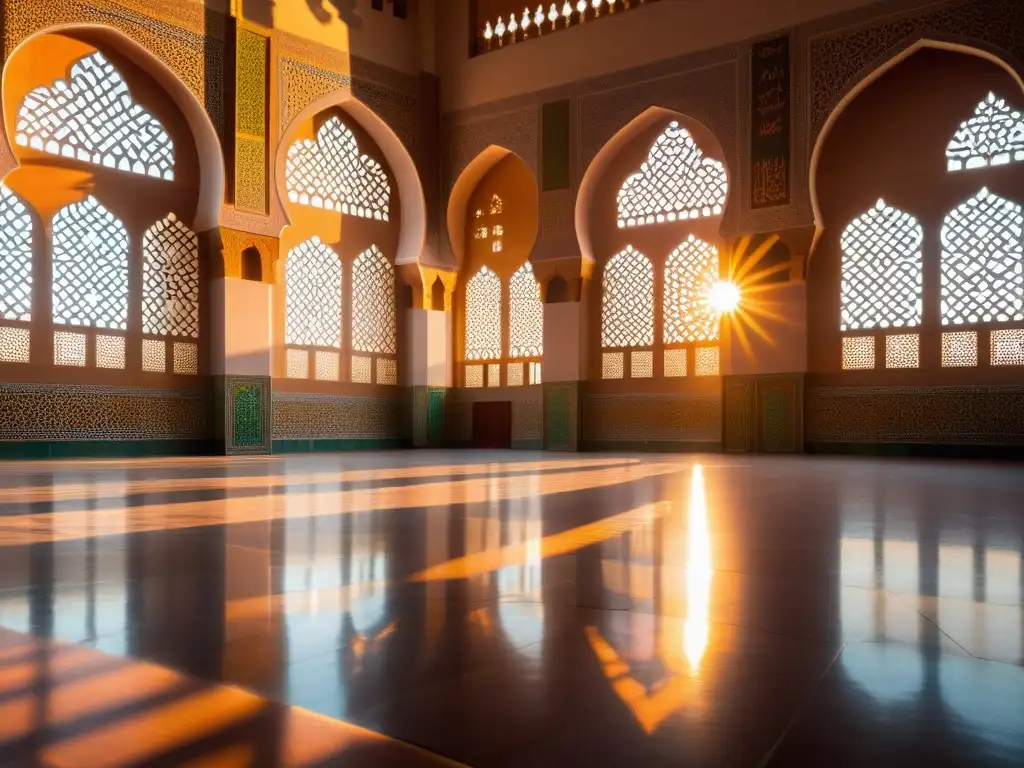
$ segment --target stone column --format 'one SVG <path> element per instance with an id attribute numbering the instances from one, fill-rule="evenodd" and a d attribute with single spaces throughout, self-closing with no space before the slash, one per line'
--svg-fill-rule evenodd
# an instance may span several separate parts
<path id="1" fill-rule="evenodd" d="M 413 446 L 419 448 L 445 445 L 445 406 L 448 390 L 453 386 L 452 353 L 452 319 L 451 304 L 457 273 L 420 266 L 413 268 L 403 268 L 403 278 L 412 288 L 413 307 L 406 313 L 406 344 L 403 353 L 403 363 L 406 373 L 405 379 L 410 389 Z"/>

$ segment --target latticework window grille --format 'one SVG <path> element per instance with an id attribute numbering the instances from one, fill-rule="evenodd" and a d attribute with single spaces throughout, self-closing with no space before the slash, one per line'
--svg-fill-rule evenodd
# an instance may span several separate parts
<path id="1" fill-rule="evenodd" d="M 521 361 L 514 363 L 509 363 L 506 367 L 506 376 L 507 386 L 522 386 L 524 383 L 524 365 Z"/>
<path id="2" fill-rule="evenodd" d="M 624 353 L 620 352 L 606 352 L 602 354 L 602 378 L 615 380 L 624 378 Z"/>
<path id="3" fill-rule="evenodd" d="M 488 211 L 491 216 L 503 213 L 503 201 L 497 194 L 493 194 L 490 200 Z"/>
<path id="4" fill-rule="evenodd" d="M 946 153 L 948 171 L 957 171 L 1024 161 L 1024 117 L 1021 112 L 1011 109 L 1003 99 L 990 92 L 986 98 L 978 104 L 974 113 L 969 119 L 962 123 L 947 146 Z"/>
<path id="5" fill-rule="evenodd" d="M 8 320 L 31 321 L 32 285 L 32 219 L 26 207 L 18 197 L 6 186 L 0 186 L 0 269 L 3 279 L 0 283 L 0 316 Z"/>
<path id="6" fill-rule="evenodd" d="M 53 321 L 58 324 L 78 325 L 121 330 L 126 330 L 128 309 L 128 236 L 124 225 L 91 195 L 84 201 L 67 206 L 57 213 L 53 221 Z"/>
<path id="7" fill-rule="evenodd" d="M 842 342 L 842 370 L 862 370 L 875 368 L 875 338 L 871 336 L 857 336 L 855 337 L 843 337 Z"/>
<path id="8" fill-rule="evenodd" d="M 879 200 L 873 208 L 851 221 L 842 234 L 841 330 L 899 327 L 912 327 L 920 324 L 922 315 L 922 229 L 914 217 Z"/>
<path id="9" fill-rule="evenodd" d="M 11 362 L 26 363 L 30 362 L 30 332 L 28 328 L 15 328 L 7 326 L 0 326 L 0 362 Z"/>
<path id="10" fill-rule="evenodd" d="M 719 335 L 719 318 L 708 304 L 707 297 L 719 276 L 718 250 L 712 245 L 691 235 L 670 254 L 665 264 L 664 295 L 664 340 L 665 344 L 717 340 Z"/>
<path id="11" fill-rule="evenodd" d="M 389 358 L 378 358 L 376 361 L 376 380 L 378 384 L 385 385 L 398 385 L 397 366 L 397 361 Z"/>
<path id="12" fill-rule="evenodd" d="M 288 378 L 301 379 L 305 379 L 309 377 L 309 354 L 308 350 L 288 349 L 286 352 L 286 374 Z"/>
<path id="13" fill-rule="evenodd" d="M 16 144 L 74 160 L 167 180 L 174 179 L 174 144 L 159 121 L 146 109 L 134 102 L 125 81 L 115 67 L 98 51 L 82 58 L 73 65 L 69 80 L 57 80 L 52 87 L 38 87 L 26 95 L 19 110 L 15 138 Z"/>
<path id="14" fill-rule="evenodd" d="M 173 369 L 175 374 L 197 375 L 198 371 L 198 348 L 197 344 L 176 342 L 173 345 Z"/>
<path id="15" fill-rule="evenodd" d="M 719 375 L 719 358 L 720 356 L 718 347 L 699 347 L 695 349 L 694 370 L 696 376 L 715 376 Z"/>
<path id="16" fill-rule="evenodd" d="M 528 365 L 529 369 L 529 385 L 538 385 L 543 383 L 542 368 L 542 363 L 530 361 Z"/>
<path id="17" fill-rule="evenodd" d="M 911 334 L 896 334 L 886 336 L 885 366 L 889 369 L 919 368 L 919 356 L 920 338 L 917 333 Z"/>
<path id="18" fill-rule="evenodd" d="M 351 358 L 351 379 L 353 383 L 357 383 L 368 384 L 372 383 L 372 357 L 358 355 Z"/>
<path id="19" fill-rule="evenodd" d="M 489 363 L 487 366 L 487 387 L 501 387 L 501 367 L 500 363 Z"/>
<path id="20" fill-rule="evenodd" d="M 59 366 L 74 366 L 81 367 L 86 365 L 86 346 L 87 340 L 85 334 L 62 331 L 55 331 L 53 340 L 54 356 L 54 363 Z"/>
<path id="21" fill-rule="evenodd" d="M 297 142 L 289 148 L 286 163 L 286 183 L 290 202 L 361 217 L 387 221 L 389 217 L 390 183 L 382 166 L 370 156 L 360 153 L 355 137 L 349 128 L 336 117 L 331 117 L 318 130 L 316 140 L 305 139 Z"/>
<path id="22" fill-rule="evenodd" d="M 97 335 L 95 341 L 95 363 L 97 368 L 120 369 L 125 369 L 125 336 L 115 336 Z"/>
<path id="23" fill-rule="evenodd" d="M 627 227 L 720 215 L 726 202 L 727 180 L 724 165 L 719 161 L 705 157 L 689 133 L 676 122 L 672 122 L 665 131 L 656 139 L 639 171 L 627 178 L 618 194 L 618 226 Z"/>
<path id="24" fill-rule="evenodd" d="M 340 354 L 336 352 L 317 350 L 314 356 L 314 369 L 315 379 L 321 381 L 338 381 L 340 374 Z"/>
<path id="25" fill-rule="evenodd" d="M 166 368 L 166 344 L 163 340 L 146 339 L 142 339 L 142 370 L 148 372 L 165 372 Z"/>
<path id="26" fill-rule="evenodd" d="M 465 386 L 468 388 L 479 388 L 483 387 L 483 365 L 469 365 L 465 367 Z"/>
<path id="27" fill-rule="evenodd" d="M 356 351 L 390 354 L 397 354 L 397 348 L 394 267 L 374 244 L 356 258 L 352 268 L 352 348 Z"/>
<path id="28" fill-rule="evenodd" d="M 991 334 L 991 365 L 1013 365 L 1017 366 L 1024 365 L 1024 328 L 992 330 Z"/>
<path id="29" fill-rule="evenodd" d="M 198 237 L 172 213 L 145 232 L 143 240 L 143 331 L 148 334 L 199 337 L 199 266 Z"/>
<path id="30" fill-rule="evenodd" d="M 285 343 L 289 344 L 339 348 L 341 343 L 342 293 L 342 264 L 336 253 L 315 236 L 294 248 L 288 255 L 285 268 L 286 292 L 285 323 Z"/>
<path id="31" fill-rule="evenodd" d="M 467 283 L 465 311 L 465 360 L 486 360 L 497 359 L 502 356 L 502 292 L 501 281 L 497 274 L 485 266 L 480 269 Z"/>
<path id="32" fill-rule="evenodd" d="M 978 194 L 955 208 L 945 217 L 940 236 L 942 251 L 941 276 L 941 312 L 943 325 L 1024 320 L 1024 215 L 1020 206 L 996 195 L 983 188 Z"/>
<path id="33" fill-rule="evenodd" d="M 635 379 L 646 378 L 653 378 L 653 352 L 649 350 L 644 351 L 633 351 L 630 356 L 630 376 Z"/>
<path id="34" fill-rule="evenodd" d="M 687 374 L 688 356 L 688 350 L 684 349 L 666 349 L 664 352 L 664 359 L 663 361 L 665 377 L 685 377 Z"/>
<path id="35" fill-rule="evenodd" d="M 531 264 L 528 260 L 510 278 L 510 330 L 510 356 L 514 358 L 523 357 L 537 357 L 543 355 L 543 305 L 540 298 L 540 289 Z"/>
<path id="36" fill-rule="evenodd" d="M 976 331 L 962 331 L 960 332 L 943 332 L 942 337 L 942 367 L 974 367 L 978 365 L 978 337 Z"/>
<path id="37" fill-rule="evenodd" d="M 489 229 L 486 227 L 476 227 L 474 234 L 474 239 L 486 239 L 489 235 Z"/>
<path id="38" fill-rule="evenodd" d="M 654 342 L 654 273 L 652 263 L 642 254 L 628 244 L 625 249 L 610 259 L 604 270 L 602 289 L 603 298 L 602 315 L 602 347 L 635 347 L 652 346 Z"/>

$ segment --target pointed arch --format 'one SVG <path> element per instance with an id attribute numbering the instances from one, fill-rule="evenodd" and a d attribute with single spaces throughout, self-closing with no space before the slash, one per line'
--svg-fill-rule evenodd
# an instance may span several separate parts
<path id="1" fill-rule="evenodd" d="M 922 255 L 923 229 L 912 215 L 888 205 L 881 198 L 874 207 L 852 220 L 844 230 L 840 238 L 841 258 L 841 309 L 840 330 L 915 327 L 922 322 L 923 263 Z"/>
<path id="2" fill-rule="evenodd" d="M 908 44 L 903 50 L 881 62 L 858 81 L 847 91 L 831 111 L 815 138 L 808 169 L 809 195 L 815 226 L 815 233 L 809 251 L 812 258 L 817 249 L 817 244 L 823 231 L 823 222 L 817 185 L 818 169 L 826 140 L 843 113 L 856 98 L 883 75 L 917 52 L 925 48 L 931 48 L 956 52 L 978 57 L 993 62 L 1005 70 L 1017 83 L 1024 93 L 1024 81 L 1014 68 L 999 56 L 980 47 L 949 41 L 923 38 Z"/>
<path id="3" fill-rule="evenodd" d="M 725 154 L 713 133 L 707 126 L 684 114 L 659 106 L 652 106 L 635 117 L 615 133 L 590 162 L 580 182 L 574 210 L 574 222 L 581 256 L 584 260 L 592 262 L 596 259 L 591 218 L 596 194 L 602 178 L 615 157 L 639 135 L 660 121 L 675 121 L 684 126 L 699 127 L 709 139 L 701 142 L 701 151 L 708 157 L 725 158 Z M 729 168 L 723 159 L 721 168 L 725 176 L 725 198 L 721 205 L 722 214 L 728 207 L 731 189 Z"/>
<path id="4" fill-rule="evenodd" d="M 644 255 L 627 244 L 625 249 L 611 258 L 605 266 L 602 282 L 602 346 L 608 348 L 652 347 L 654 341 L 654 272 L 652 262 Z"/>
<path id="5" fill-rule="evenodd" d="M 286 259 L 285 272 L 285 343 L 291 345 L 341 348 L 342 294 L 342 263 L 336 253 L 315 236 L 291 250 Z"/>
<path id="6" fill-rule="evenodd" d="M 199 337 L 199 250 L 197 235 L 172 213 L 148 229 L 143 238 L 143 302 L 142 306 L 143 332 L 148 334 Z"/>
<path id="7" fill-rule="evenodd" d="M 401 212 L 400 234 L 394 261 L 396 266 L 421 263 L 426 245 L 426 203 L 419 175 L 408 151 L 394 132 L 373 110 L 354 97 L 348 88 L 337 90 L 318 99 L 301 111 L 285 129 L 277 148 L 275 167 L 279 201 L 288 200 L 287 169 L 288 150 L 295 143 L 299 132 L 304 124 L 318 114 L 333 107 L 338 107 L 360 125 L 380 149 L 395 181 Z M 283 211 L 286 220 L 289 215 Z"/>
<path id="8" fill-rule="evenodd" d="M 1024 216 L 1020 205 L 982 188 L 977 194 L 955 208 L 945 217 L 940 235 L 941 245 L 941 312 L 943 325 L 950 325 L 1018 321 L 1024 320 Z"/>
<path id="9" fill-rule="evenodd" d="M 465 313 L 465 360 L 496 360 L 502 358 L 502 291 L 501 280 L 495 272 L 484 265 L 466 284 Z"/>
<path id="10" fill-rule="evenodd" d="M 87 36 L 89 43 L 101 49 L 107 47 L 130 59 L 156 81 L 169 97 L 184 118 L 195 142 L 200 167 L 199 196 L 193 225 L 196 232 L 205 232 L 218 226 L 224 197 L 224 157 L 218 134 L 207 111 L 190 89 L 170 67 L 154 54 L 120 30 L 100 24 L 63 24 L 42 29 L 25 38 L 9 53 L 3 72 L 3 91 L 6 96 L 10 85 L 8 76 L 10 63 L 25 50 L 36 38 L 49 34 L 80 35 Z M 6 137 L 0 135 L 0 141 L 7 141 Z"/>

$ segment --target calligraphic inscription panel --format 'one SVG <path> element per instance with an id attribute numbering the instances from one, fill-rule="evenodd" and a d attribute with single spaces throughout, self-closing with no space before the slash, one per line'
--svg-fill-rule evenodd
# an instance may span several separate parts
<path id="1" fill-rule="evenodd" d="M 751 51 L 751 108 L 751 209 L 757 209 L 790 204 L 790 76 L 790 43 L 788 35 L 778 38 L 753 44 Z"/>

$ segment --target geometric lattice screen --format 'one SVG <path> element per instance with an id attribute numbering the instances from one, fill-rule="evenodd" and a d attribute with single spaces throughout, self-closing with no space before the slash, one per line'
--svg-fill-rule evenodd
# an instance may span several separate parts
<path id="1" fill-rule="evenodd" d="M 654 342 L 654 276 L 653 265 L 644 255 L 627 245 L 625 249 L 610 259 L 604 268 L 602 291 L 603 298 L 602 315 L 602 347 L 641 347 L 652 346 Z"/>
<path id="2" fill-rule="evenodd" d="M 285 344 L 296 345 L 341 348 L 342 292 L 342 264 L 336 253 L 315 236 L 295 247 L 288 255 L 285 267 Z"/>
<path id="3" fill-rule="evenodd" d="M 8 320 L 31 321 L 32 283 L 32 219 L 26 207 L 16 195 L 5 186 L 0 186 L 0 269 L 0 316 Z"/>
<path id="4" fill-rule="evenodd" d="M 527 357 L 540 357 L 543 353 L 543 305 L 540 299 L 540 287 L 535 277 L 531 262 L 527 261 L 510 278 L 510 307 L 509 311 L 510 357 L 514 358 Z"/>
<path id="5" fill-rule="evenodd" d="M 466 288 L 465 327 L 465 360 L 480 360 L 499 359 L 502 355 L 502 290 L 501 281 L 496 273 L 484 266 L 468 281 Z"/>
<path id="6" fill-rule="evenodd" d="M 1024 320 L 1024 219 L 1020 206 L 984 189 L 951 211 L 944 220 L 940 236 L 942 249 L 941 266 L 941 312 L 943 325 L 1017 321 Z"/>
<path id="7" fill-rule="evenodd" d="M 198 236 L 172 214 L 154 224 L 145 234 L 143 240 L 143 303 L 142 308 L 143 332 L 149 334 L 197 337 L 199 333 L 199 267 Z"/>
<path id="8" fill-rule="evenodd" d="M 304 139 L 295 143 L 289 148 L 286 163 L 286 182 L 290 202 L 366 218 L 388 221 L 389 212 L 390 186 L 385 171 L 375 159 L 359 153 L 355 136 L 337 117 L 331 117 L 318 130 L 316 140 Z"/>
<path id="9" fill-rule="evenodd" d="M 124 225 L 91 195 L 84 201 L 67 206 L 57 213 L 53 220 L 53 278 L 52 291 L 54 323 L 123 330 L 127 329 L 128 303 L 128 236 Z"/>
<path id="10" fill-rule="evenodd" d="M 69 80 L 57 80 L 52 86 L 36 88 L 25 96 L 19 111 L 15 137 L 16 144 L 74 160 L 167 180 L 174 179 L 174 153 L 172 140 L 158 120 L 144 108 L 133 101 L 126 84 L 120 74 L 100 52 L 94 52 L 73 64 Z"/>
<path id="11" fill-rule="evenodd" d="M 1001 99 L 990 92 L 985 100 L 979 103 L 973 115 L 960 126 L 947 146 L 946 153 L 948 171 L 957 171 L 1024 161 L 1024 118 L 1020 112 L 1013 110 Z"/>
<path id="12" fill-rule="evenodd" d="M 389 354 L 397 354 L 394 269 L 386 257 L 373 245 L 357 257 L 352 267 L 352 347 L 353 351 Z"/>
<path id="13" fill-rule="evenodd" d="M 687 239 L 669 255 L 665 265 L 664 284 L 664 340 L 665 344 L 718 340 L 719 318 L 708 305 L 708 294 L 719 278 L 719 265 L 717 248 L 689 234 Z"/>
<path id="14" fill-rule="evenodd" d="M 675 122 L 671 122 L 665 131 L 656 139 L 639 171 L 626 179 L 618 194 L 618 227 L 626 227 L 719 215 L 726 201 L 727 181 L 724 165 L 719 161 L 705 157 L 689 133 Z"/>
<path id="15" fill-rule="evenodd" d="M 873 208 L 851 221 L 841 235 L 842 263 L 841 294 L 841 331 L 849 330 L 916 326 L 922 322 L 922 249 L 923 231 L 914 217 L 879 200 Z"/>

